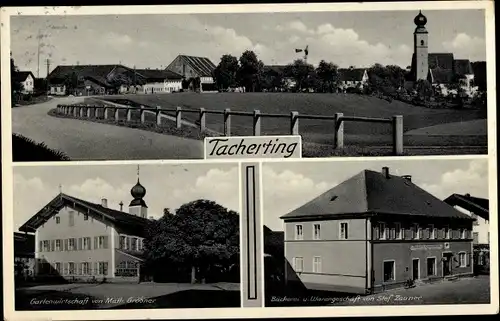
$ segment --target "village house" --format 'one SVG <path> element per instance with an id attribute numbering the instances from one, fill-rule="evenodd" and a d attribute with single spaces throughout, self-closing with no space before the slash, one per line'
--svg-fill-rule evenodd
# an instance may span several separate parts
<path id="1" fill-rule="evenodd" d="M 409 279 L 417 283 L 472 274 L 472 238 L 471 234 L 473 219 L 415 185 L 410 176 L 398 176 L 390 174 L 389 168 L 384 167 L 380 173 L 366 169 L 300 207 L 281 217 L 284 221 L 286 266 L 285 279 L 289 283 L 295 283 L 313 290 L 327 290 L 351 293 L 372 293 L 395 287 L 403 286 Z"/>
<path id="2" fill-rule="evenodd" d="M 427 18 L 421 12 L 413 19 L 416 26 L 414 33 L 414 52 L 412 58 L 411 69 L 409 78 L 410 84 L 420 80 L 426 80 L 430 82 L 435 89 L 445 96 L 450 94 L 455 95 L 459 92 L 453 87 L 460 87 L 467 96 L 472 96 L 477 92 L 478 88 L 474 83 L 474 72 L 470 61 L 466 59 L 455 59 L 453 53 L 428 53 L 428 32 L 425 26 L 427 22 Z"/>
<path id="3" fill-rule="evenodd" d="M 66 65 L 64 66 L 58 66 L 47 76 L 47 80 L 49 89 L 49 94 L 59 96 L 72 94 L 77 96 L 100 95 L 117 93 L 124 85 L 128 86 L 142 83 L 143 80 L 141 76 L 134 73 L 133 69 L 120 65 Z M 73 88 L 66 88 L 70 86 Z"/>
<path id="4" fill-rule="evenodd" d="M 338 69 L 339 79 L 339 89 L 344 92 L 354 89 L 358 89 L 362 90 L 367 83 L 369 78 L 366 68 L 355 68 L 352 66 L 348 68 L 342 68 Z"/>
<path id="5" fill-rule="evenodd" d="M 131 188 L 132 200 L 129 205 L 129 213 L 122 211 L 123 202 L 120 202 L 120 210 L 109 208 L 106 199 L 102 199 L 101 204 L 92 203 L 63 193 L 59 194 L 24 224 L 18 229 L 23 232 L 33 234 L 36 247 L 34 255 L 36 261 L 34 271 L 35 277 L 61 277 L 69 281 L 105 280 L 112 282 L 129 281 L 136 282 L 140 280 L 143 248 L 143 242 L 148 222 L 147 215 L 148 208 L 144 200 L 146 190 L 140 183 L 138 178 L 137 184 Z"/>
<path id="6" fill-rule="evenodd" d="M 296 86 L 296 82 L 294 78 L 286 76 L 286 72 L 285 71 L 287 67 L 286 65 L 265 65 L 264 68 L 264 72 L 272 77 L 274 77 L 282 81 L 279 83 L 275 83 L 274 91 L 285 91 L 292 90 Z"/>
<path id="7" fill-rule="evenodd" d="M 142 86 L 142 90 L 144 94 L 170 93 L 177 92 L 181 91 L 182 87 L 182 82 L 183 76 L 169 70 L 149 69 L 135 69 L 136 72 L 143 78 L 145 83 Z"/>
<path id="8" fill-rule="evenodd" d="M 14 271 L 15 279 L 22 281 L 34 276 L 35 258 L 35 238 L 33 234 L 14 232 Z"/>
<path id="9" fill-rule="evenodd" d="M 207 91 L 215 91 L 217 90 L 213 76 L 213 72 L 216 67 L 212 61 L 209 58 L 183 55 L 179 55 L 168 65 L 166 69 L 178 74 L 182 75 L 185 80 L 189 82 L 189 88 L 184 89 L 190 89 L 194 91 L 206 92 Z"/>
<path id="10" fill-rule="evenodd" d="M 34 92 L 35 86 L 35 78 L 32 72 L 30 71 L 16 71 L 18 72 L 13 72 L 13 77 L 14 81 L 20 83 L 22 86 L 21 94 L 31 94 Z"/>

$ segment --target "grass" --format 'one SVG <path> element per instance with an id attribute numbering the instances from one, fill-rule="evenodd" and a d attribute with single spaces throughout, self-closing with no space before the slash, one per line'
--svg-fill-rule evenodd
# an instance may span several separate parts
<path id="1" fill-rule="evenodd" d="M 128 104 L 136 107 L 141 105 L 153 107 L 160 106 L 166 108 L 173 108 L 180 106 L 184 109 L 196 111 L 202 107 L 208 110 L 223 110 L 227 108 L 240 111 L 252 111 L 257 108 L 262 113 L 273 113 L 288 114 L 292 111 L 297 111 L 301 114 L 330 115 L 340 112 L 347 116 L 357 116 L 390 118 L 394 115 L 403 115 L 404 131 L 441 124 L 474 120 L 486 118 L 486 112 L 481 110 L 462 110 L 444 109 L 438 110 L 415 106 L 398 101 L 389 102 L 385 100 L 369 96 L 349 94 L 253 93 L 221 93 L 211 94 L 177 93 L 158 95 L 126 95 L 102 97 L 102 99 L 122 104 Z M 387 124 L 377 124 L 355 123 L 350 122 L 344 125 L 345 135 L 345 144 L 359 146 L 380 145 L 389 146 L 392 142 L 392 127 Z M 305 142 L 319 144 L 331 144 L 333 137 L 332 121 L 324 120 L 311 120 L 299 119 L 299 131 Z M 428 145 L 438 146 L 461 145 L 486 146 L 486 137 L 481 135 L 464 138 L 450 138 L 445 135 L 428 138 L 419 136 L 406 139 L 405 145 L 423 146 Z M 263 135 L 289 135 L 290 120 L 285 118 L 269 118 L 263 117 L 261 121 L 261 131 Z M 252 118 L 247 116 L 231 116 L 231 134 L 242 136 L 252 135 Z M 207 114 L 206 119 L 207 128 L 219 132 L 224 131 L 223 115 L 217 115 Z M 182 113 L 183 119 L 193 123 L 197 122 L 199 117 L 198 113 Z M 456 136 L 462 136 L 458 132 Z"/>
<path id="2" fill-rule="evenodd" d="M 38 104 L 43 103 L 51 99 L 52 98 L 45 95 L 41 95 L 39 96 L 30 96 L 32 97 L 25 99 L 27 100 L 22 99 L 17 101 L 13 104 L 13 107 L 20 107 L 30 105 Z"/>
<path id="3" fill-rule="evenodd" d="M 18 134 L 12 134 L 12 141 L 13 161 L 65 161 L 70 160 L 69 157 L 62 152 L 51 149 L 47 147 L 44 142 L 38 143 L 33 140 Z"/>

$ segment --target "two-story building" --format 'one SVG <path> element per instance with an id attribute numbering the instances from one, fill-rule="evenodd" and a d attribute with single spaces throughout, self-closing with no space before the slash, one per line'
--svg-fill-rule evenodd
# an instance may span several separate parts
<path id="1" fill-rule="evenodd" d="M 425 191 L 413 183 L 410 176 L 393 176 L 385 166 L 381 172 L 365 170 L 280 218 L 284 219 L 286 271 L 285 279 L 290 283 L 298 282 L 307 289 L 357 293 L 371 293 L 394 287 L 402 286 L 410 279 L 417 282 L 472 274 L 472 239 L 471 234 L 473 219 Z"/>
<path id="2" fill-rule="evenodd" d="M 35 277 L 58 276 L 70 281 L 83 281 L 91 279 L 113 281 L 139 281 L 141 274 L 140 267 L 142 262 L 143 242 L 149 221 L 147 217 L 147 206 L 144 200 L 146 190 L 139 182 L 131 189 L 132 200 L 130 204 L 128 213 L 121 210 L 124 202 L 120 202 L 120 210 L 109 208 L 106 199 L 102 199 L 101 204 L 92 203 L 63 193 L 59 194 L 24 224 L 18 230 L 27 233 L 34 233 L 36 247 L 35 252 Z"/>
<path id="3" fill-rule="evenodd" d="M 35 78 L 32 72 L 30 71 L 14 71 L 12 75 L 15 81 L 20 83 L 22 86 L 21 94 L 32 94 L 34 91 L 35 82 Z"/>

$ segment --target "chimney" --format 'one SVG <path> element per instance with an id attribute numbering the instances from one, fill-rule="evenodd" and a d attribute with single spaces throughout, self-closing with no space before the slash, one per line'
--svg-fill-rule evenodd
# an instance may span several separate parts
<path id="1" fill-rule="evenodd" d="M 387 167 L 382 167 L 382 174 L 383 174 L 385 178 L 390 178 L 389 172 L 389 168 Z"/>
<path id="2" fill-rule="evenodd" d="M 119 204 L 120 208 L 120 211 L 123 211 L 123 206 L 124 204 L 121 200 Z"/>
<path id="3" fill-rule="evenodd" d="M 470 198 L 471 196 L 468 192 L 467 194 L 466 192 L 465 197 Z"/>
<path id="4" fill-rule="evenodd" d="M 101 206 L 107 208 L 107 200 L 106 198 L 102 198 L 101 201 Z"/>
<path id="5" fill-rule="evenodd" d="M 410 175 L 404 175 L 401 177 L 410 182 L 412 181 L 412 176 Z"/>

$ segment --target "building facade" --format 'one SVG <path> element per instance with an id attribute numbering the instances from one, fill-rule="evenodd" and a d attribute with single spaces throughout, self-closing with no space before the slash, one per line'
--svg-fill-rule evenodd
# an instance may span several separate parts
<path id="1" fill-rule="evenodd" d="M 384 167 L 381 173 L 366 170 L 354 176 L 295 210 L 283 216 L 285 236 L 286 279 L 288 283 L 297 283 L 308 289 L 355 293 L 371 293 L 402 286 L 408 281 L 423 282 L 472 274 L 472 225 L 473 219 L 431 195 L 414 184 L 409 176 L 401 177 L 389 174 L 389 169 Z"/>
<path id="2" fill-rule="evenodd" d="M 200 57 L 183 55 L 179 55 L 168 65 L 166 69 L 182 76 L 185 81 L 189 82 L 189 89 L 202 92 L 207 91 L 217 91 L 213 77 L 213 72 L 216 67 L 211 60 L 205 57 Z"/>
<path id="3" fill-rule="evenodd" d="M 174 72 L 168 70 L 148 69 L 136 69 L 136 72 L 141 75 L 144 80 L 144 83 L 142 87 L 143 94 L 158 94 L 178 92 L 182 90 L 182 84 L 183 76 Z"/>
<path id="4" fill-rule="evenodd" d="M 339 89 L 344 92 L 346 92 L 352 89 L 357 89 L 362 90 L 366 85 L 368 81 L 369 77 L 366 69 L 362 68 L 358 68 L 350 67 L 351 68 L 338 69 L 339 77 Z"/>
<path id="5" fill-rule="evenodd" d="M 22 85 L 22 88 L 21 93 L 24 94 L 31 94 L 34 92 L 35 82 L 35 78 L 31 71 L 18 71 L 17 72 L 13 72 L 13 78 Z"/>
<path id="6" fill-rule="evenodd" d="M 131 191 L 133 198 L 130 204 L 128 213 L 109 208 L 105 198 L 100 204 L 91 203 L 62 193 L 57 196 L 20 228 L 22 232 L 34 234 L 36 247 L 35 252 L 35 266 L 34 271 L 35 277 L 61 277 L 69 281 L 100 281 L 104 280 L 116 282 L 125 281 L 138 282 L 141 276 L 141 266 L 145 235 L 148 222 L 147 215 L 147 206 L 143 198 L 147 191 L 138 181 Z"/>

